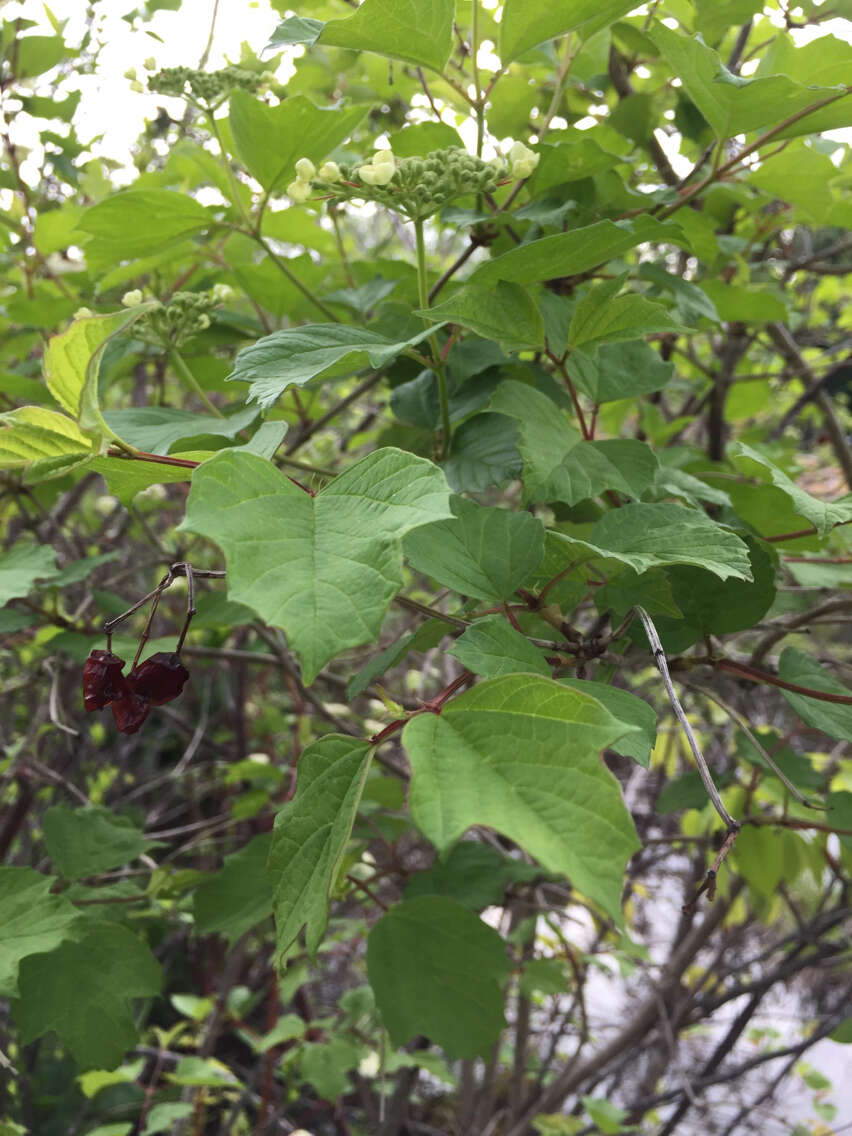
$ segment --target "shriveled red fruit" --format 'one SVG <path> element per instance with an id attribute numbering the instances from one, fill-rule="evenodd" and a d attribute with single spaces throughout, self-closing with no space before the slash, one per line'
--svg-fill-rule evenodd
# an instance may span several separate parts
<path id="1" fill-rule="evenodd" d="M 148 715 L 150 708 L 150 704 L 127 687 L 122 697 L 110 703 L 118 731 L 127 734 L 132 734 L 138 731 Z"/>
<path id="2" fill-rule="evenodd" d="M 190 678 L 189 673 L 182 664 L 177 653 L 159 652 L 151 656 L 128 675 L 127 681 L 133 692 L 152 705 L 158 706 L 170 702 L 179 696 L 186 682 Z"/>
<path id="3" fill-rule="evenodd" d="M 84 665 L 83 674 L 83 686 L 84 708 L 89 712 L 104 708 L 112 702 L 122 697 L 127 688 L 127 681 L 121 673 L 125 665 L 124 660 L 108 651 L 92 650 Z"/>

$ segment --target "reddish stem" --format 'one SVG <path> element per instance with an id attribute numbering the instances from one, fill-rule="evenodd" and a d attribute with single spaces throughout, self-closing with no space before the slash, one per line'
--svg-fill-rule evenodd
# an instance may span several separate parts
<path id="1" fill-rule="evenodd" d="M 819 700 L 837 704 L 852 705 L 852 696 L 842 695 L 817 690 L 786 682 L 777 676 L 751 667 L 745 664 L 722 659 L 710 661 L 712 665 L 719 669 L 723 669 L 751 681 L 769 684 L 789 691 Z"/>
<path id="2" fill-rule="evenodd" d="M 188 459 L 177 458 L 166 455 L 158 455 L 140 451 L 130 453 L 113 448 L 108 451 L 107 457 L 114 457 L 124 460 L 132 460 L 148 462 L 191 469 L 197 468 L 201 463 Z M 296 486 L 312 497 L 316 495 L 314 491 L 289 475 L 285 475 Z"/>
<path id="3" fill-rule="evenodd" d="M 401 729 L 414 717 L 423 713 L 440 713 L 443 706 L 460 688 L 468 683 L 474 676 L 472 672 L 466 670 L 437 695 L 404 718 L 397 719 L 391 722 L 378 733 L 369 738 L 369 743 L 376 746 Z"/>
<path id="4" fill-rule="evenodd" d="M 802 538 L 816 535 L 817 530 L 814 526 L 808 528 L 786 533 L 769 536 L 765 536 L 760 538 L 767 542 L 781 542 L 787 540 Z M 836 522 L 832 527 L 833 528 L 852 523 L 852 521 L 844 521 L 840 522 Z"/>

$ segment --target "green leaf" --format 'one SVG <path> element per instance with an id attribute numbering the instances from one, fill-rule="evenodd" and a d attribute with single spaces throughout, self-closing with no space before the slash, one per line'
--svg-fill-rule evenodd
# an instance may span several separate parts
<path id="1" fill-rule="evenodd" d="M 776 597 L 777 557 L 770 545 L 749 534 L 739 533 L 748 548 L 752 577 L 751 581 L 736 579 L 721 580 L 710 572 L 698 567 L 672 566 L 668 571 L 672 597 L 682 614 L 680 619 L 658 618 L 655 624 L 666 650 L 675 653 L 681 652 L 708 635 L 724 635 L 746 630 L 757 625 L 770 609 Z"/>
<path id="2" fill-rule="evenodd" d="M 452 497 L 449 503 L 455 518 L 434 522 L 408 534 L 404 541 L 404 550 L 413 568 L 464 595 L 491 602 L 499 602 L 510 597 L 538 566 L 544 551 L 544 527 L 528 512 L 512 513 L 505 509 L 484 507 L 462 497 Z"/>
<path id="3" fill-rule="evenodd" d="M 732 74 L 723 67 L 718 54 L 697 38 L 674 31 L 660 23 L 655 23 L 649 34 L 703 116 L 710 124 L 719 139 L 725 139 L 764 127 L 773 126 L 830 96 L 842 93 L 838 88 L 800 84 L 783 75 L 746 80 Z M 809 123 L 806 116 L 798 123 L 795 133 L 807 133 L 820 127 Z M 852 122 L 852 100 L 847 100 L 846 112 Z"/>
<path id="4" fill-rule="evenodd" d="M 450 1059 L 487 1055 L 505 1024 L 501 985 L 510 970 L 505 945 L 499 934 L 480 920 L 468 907 L 442 896 L 423 896 L 396 904 L 370 931 L 367 948 L 367 972 L 384 1022 L 393 1044 L 399 1047 L 420 1033 L 443 1047 Z"/>
<path id="5" fill-rule="evenodd" d="M 578 31 L 583 39 L 587 39 L 631 10 L 635 5 L 626 0 L 574 0 L 568 5 L 553 4 L 550 0 L 505 0 L 500 28 L 499 56 L 504 66 L 539 44 L 572 31 Z"/>
<path id="6" fill-rule="evenodd" d="M 665 270 L 662 265 L 644 262 L 639 267 L 638 274 L 640 278 L 653 282 L 658 288 L 669 292 L 673 296 L 678 314 L 684 322 L 696 325 L 700 319 L 706 319 L 716 323 L 720 322 L 719 314 L 708 294 L 695 284 Z"/>
<path id="7" fill-rule="evenodd" d="M 673 377 L 674 365 L 664 361 L 651 345 L 639 339 L 601 345 L 593 357 L 581 352 L 571 352 L 566 361 L 568 373 L 577 388 L 598 404 L 639 396 L 663 389 Z"/>
<path id="8" fill-rule="evenodd" d="M 852 850 L 852 836 L 850 832 L 852 828 L 852 792 L 844 790 L 829 793 L 826 798 L 827 819 L 832 828 L 839 830 L 845 830 L 837 833 L 838 840 L 847 849 Z"/>
<path id="9" fill-rule="evenodd" d="M 110 552 L 87 557 L 71 562 L 51 577 L 47 583 L 50 588 L 64 588 L 84 580 L 97 568 L 106 563 L 112 562 L 119 558 L 121 552 L 116 549 Z"/>
<path id="10" fill-rule="evenodd" d="M 282 330 L 262 338 L 238 354 L 228 379 L 251 383 L 249 398 L 257 401 L 264 407 L 269 407 L 289 386 L 302 386 L 312 379 L 345 361 L 344 371 L 357 369 L 367 361 L 376 369 L 383 367 L 410 346 L 414 346 L 432 334 L 434 328 L 424 330 L 407 339 L 395 341 L 368 329 L 342 324 L 303 325 Z"/>
<path id="11" fill-rule="evenodd" d="M 444 473 L 451 488 L 458 493 L 470 493 L 481 492 L 491 486 L 499 486 L 521 474 L 522 460 L 518 449 L 519 431 L 516 422 L 503 414 L 483 413 L 474 416 L 462 424 L 453 435 L 451 456 L 443 462 Z"/>
<path id="12" fill-rule="evenodd" d="M 708 279 L 701 282 L 701 289 L 715 307 L 721 320 L 731 320 L 762 323 L 788 320 L 788 310 L 779 296 L 774 294 L 766 288 L 757 289 L 713 279 Z"/>
<path id="13" fill-rule="evenodd" d="M 604 263 L 643 242 L 652 241 L 679 243 L 684 235 L 676 224 L 662 223 L 644 215 L 632 221 L 613 222 L 605 220 L 586 227 L 528 242 L 481 265 L 468 280 L 468 285 L 491 286 L 499 280 L 525 284 L 575 275 Z"/>
<path id="14" fill-rule="evenodd" d="M 372 751 L 368 743 L 338 735 L 327 735 L 306 748 L 300 756 L 296 795 L 277 813 L 267 867 L 273 888 L 273 908 L 276 922 L 277 958 L 282 964 L 302 929 L 306 929 L 306 947 L 311 956 L 316 952 L 326 928 L 330 898 L 351 831 L 369 767 Z"/>
<path id="15" fill-rule="evenodd" d="M 426 121 L 405 125 L 401 130 L 395 131 L 389 135 L 389 143 L 394 154 L 398 157 L 425 156 L 433 151 L 454 147 L 463 147 L 464 143 L 457 131 L 443 121 Z"/>
<path id="16" fill-rule="evenodd" d="M 708 802 L 707 794 L 698 772 L 691 770 L 672 780 L 667 782 L 658 796 L 655 806 L 656 812 L 665 815 L 687 808 L 701 809 Z M 722 787 L 718 777 L 715 777 L 717 786 Z"/>
<path id="17" fill-rule="evenodd" d="M 24 406 L 0 415 L 4 427 L 0 432 L 0 469 L 15 469 L 24 472 L 28 481 L 37 481 L 63 475 L 88 460 L 92 453 L 92 443 L 67 415 L 51 410 L 32 406 Z"/>
<path id="18" fill-rule="evenodd" d="M 34 625 L 38 620 L 38 616 L 33 612 L 26 612 L 5 607 L 0 609 L 0 635 L 13 633 Z"/>
<path id="19" fill-rule="evenodd" d="M 229 417 L 223 417 L 152 405 L 142 408 L 108 411 L 104 415 L 106 423 L 117 436 L 135 448 L 153 454 L 166 455 L 178 441 L 204 435 L 209 435 L 234 439 L 238 433 L 251 426 L 261 411 L 256 407 L 248 407 Z"/>
<path id="20" fill-rule="evenodd" d="M 45 580 L 57 575 L 55 564 L 55 554 L 51 548 L 20 540 L 8 550 L 0 555 L 0 604 L 5 604 L 9 599 L 26 597 L 38 579 Z"/>
<path id="21" fill-rule="evenodd" d="M 291 646 L 301 654 L 304 677 L 309 684 L 323 665 L 342 649 L 376 639 L 390 600 L 403 584 L 401 538 L 409 530 L 450 515 L 448 487 L 440 470 L 430 462 L 390 447 L 370 453 L 314 496 L 303 491 L 268 462 L 247 453 L 219 453 L 194 471 L 183 529 L 207 536 L 221 547 L 227 560 L 229 598 L 252 608 L 262 619 L 285 630 Z"/>
<path id="22" fill-rule="evenodd" d="M 462 665 L 485 678 L 496 677 L 513 673 L 536 673 L 550 678 L 551 670 L 541 651 L 531 644 L 526 637 L 513 628 L 502 615 L 493 614 L 475 621 L 456 641 L 452 649 L 447 652 L 458 659 Z"/>
<path id="23" fill-rule="evenodd" d="M 75 880 L 129 863 L 146 851 L 150 843 L 141 831 L 129 821 L 101 806 L 91 806 L 73 809 L 63 803 L 48 808 L 44 817 L 44 837 L 49 856 L 58 872 L 67 879 Z"/>
<path id="24" fill-rule="evenodd" d="M 738 536 L 709 519 L 704 513 L 673 504 L 630 504 L 606 514 L 592 527 L 588 541 L 562 533 L 554 534 L 571 551 L 566 554 L 570 557 L 583 554 L 579 551 L 586 548 L 594 556 L 614 559 L 626 564 L 641 573 L 652 567 L 670 564 L 693 564 L 706 569 L 723 579 L 733 577 L 750 581 L 751 573 L 747 546 Z"/>
<path id="25" fill-rule="evenodd" d="M 77 911 L 64 896 L 50 893 L 56 877 L 43 875 L 30 868 L 0 867 L 0 993 L 6 996 L 16 994 L 19 963 L 28 956 L 38 953 L 51 951 L 65 939 L 72 927 L 80 918 Z"/>
<path id="26" fill-rule="evenodd" d="M 225 1066 L 221 1062 L 214 1058 L 205 1059 L 193 1056 L 181 1058 L 173 1072 L 167 1074 L 168 1080 L 175 1084 L 190 1086 L 206 1086 L 219 1089 L 239 1086 L 239 1082 L 235 1075 Z"/>
<path id="27" fill-rule="evenodd" d="M 343 304 L 365 318 L 384 299 L 396 289 L 400 282 L 399 280 L 388 280 L 379 276 L 358 287 L 349 287 L 324 294 L 323 299 L 327 302 L 333 302 Z"/>
<path id="28" fill-rule="evenodd" d="M 115 1071 L 94 1070 L 79 1076 L 77 1081 L 84 1095 L 91 1100 L 102 1089 L 116 1085 L 132 1083 L 142 1076 L 145 1066 L 145 1058 L 140 1058 L 136 1061 L 129 1062 L 119 1066 Z"/>
<path id="29" fill-rule="evenodd" d="M 838 36 L 827 34 L 799 46 L 791 35 L 777 35 L 761 58 L 756 74 L 758 78 L 774 75 L 784 75 L 807 88 L 814 89 L 819 84 L 846 85 L 852 66 L 852 45 Z M 850 119 L 849 99 L 844 99 L 827 106 L 790 125 L 777 136 L 782 139 L 802 134 L 821 132 L 846 126 Z M 842 14 L 848 19 L 852 14 L 847 0 Z"/>
<path id="30" fill-rule="evenodd" d="M 785 699 L 798 716 L 809 725 L 832 737 L 846 741 L 852 741 L 852 704 L 833 703 L 782 690 Z M 842 684 L 808 655 L 791 647 L 786 647 L 780 656 L 778 670 L 779 677 L 786 682 L 823 692 L 852 697 L 852 690 Z"/>
<path id="31" fill-rule="evenodd" d="M 281 186 L 281 181 L 295 177 L 295 163 L 304 156 L 318 165 L 355 130 L 367 111 L 363 105 L 343 109 L 318 107 L 303 95 L 292 95 L 273 108 L 244 90 L 237 89 L 231 94 L 229 122 L 237 154 L 250 172 L 268 193 Z"/>
<path id="32" fill-rule="evenodd" d="M 79 220 L 77 228 L 94 237 L 84 247 L 89 270 L 96 271 L 112 266 L 120 260 L 150 255 L 154 250 L 170 245 L 181 238 L 201 231 L 216 223 L 213 214 L 189 195 L 164 189 L 128 189 L 109 197 L 86 210 Z"/>
<path id="33" fill-rule="evenodd" d="M 778 885 L 785 876 L 785 868 L 782 841 L 785 834 L 774 832 L 768 827 L 744 826 L 738 835 L 733 851 L 732 858 L 751 889 L 764 898 L 769 899 L 775 895 Z"/>
<path id="34" fill-rule="evenodd" d="M 769 752 L 773 762 L 792 783 L 806 793 L 812 791 L 822 791 L 825 786 L 825 777 L 815 769 L 811 761 L 783 743 L 783 739 L 775 731 L 753 731 L 765 750 Z M 737 754 L 752 764 L 764 769 L 770 778 L 778 776 L 766 761 L 761 753 L 744 733 L 738 731 L 736 737 Z"/>
<path id="35" fill-rule="evenodd" d="M 600 760 L 600 751 L 635 728 L 615 719 L 596 699 L 537 675 L 514 675 L 487 680 L 447 704 L 441 714 L 420 714 L 408 722 L 402 738 L 414 772 L 409 801 L 413 821 L 440 850 L 446 849 L 472 825 L 489 825 L 518 843 L 547 869 L 568 875 L 577 889 L 598 902 L 620 923 L 620 895 L 624 866 L 638 844 L 617 783 Z"/>
<path id="36" fill-rule="evenodd" d="M 496 340 L 507 351 L 530 347 L 544 347 L 544 324 L 538 307 L 529 293 L 520 285 L 499 280 L 495 286 L 483 287 L 472 285 L 463 287 L 437 306 L 426 309 L 418 309 L 414 313 L 437 323 L 452 322 L 468 328 L 485 338 Z"/>
<path id="37" fill-rule="evenodd" d="M 316 41 L 324 25 L 323 21 L 307 17 L 292 16 L 284 19 L 277 26 L 267 46 L 269 48 L 302 44 L 310 46 Z"/>
<path id="38" fill-rule="evenodd" d="M 144 461 L 137 461 L 117 456 L 105 455 L 91 460 L 90 469 L 104 477 L 109 492 L 115 495 L 123 505 L 129 506 L 137 494 L 155 484 L 167 484 L 191 481 L 192 469 Z"/>
<path id="39" fill-rule="evenodd" d="M 667 575 L 662 569 L 652 568 L 639 575 L 631 568 L 626 567 L 610 571 L 606 583 L 595 591 L 595 603 L 601 613 L 612 612 L 615 621 L 620 621 L 637 604 L 645 608 L 652 616 L 665 615 L 678 617 L 682 614 L 673 598 L 670 582 Z M 556 538 L 557 534 L 553 532 L 552 537 Z"/>
<path id="40" fill-rule="evenodd" d="M 524 965 L 518 984 L 519 992 L 528 997 L 538 993 L 549 995 L 567 994 L 568 986 L 565 973 L 564 963 L 554 958 L 533 959 Z"/>
<path id="41" fill-rule="evenodd" d="M 104 420 L 99 406 L 98 385 L 100 362 L 106 346 L 124 332 L 138 319 L 157 305 L 153 302 L 104 316 L 87 317 L 75 320 L 66 331 L 51 338 L 44 353 L 43 366 L 46 382 L 51 393 L 64 410 L 74 418 L 82 431 L 92 433 L 101 438 L 116 439 Z"/>
<path id="42" fill-rule="evenodd" d="M 657 715 L 653 708 L 641 698 L 629 692 L 604 683 L 570 678 L 560 678 L 561 684 L 579 692 L 589 694 L 599 702 L 616 718 L 635 727 L 635 732 L 628 733 L 608 746 L 616 753 L 632 758 L 645 768 L 649 767 L 650 755 L 656 743 L 656 729 Z"/>
<path id="43" fill-rule="evenodd" d="M 625 1131 L 625 1123 L 628 1116 L 628 1112 L 603 1098 L 594 1098 L 587 1095 L 582 1097 L 584 1107 L 594 1126 L 605 1136 L 614 1136 Z"/>
<path id="44" fill-rule="evenodd" d="M 690 329 L 674 321 L 665 308 L 636 294 L 618 295 L 624 280 L 620 277 L 590 289 L 576 307 L 569 330 L 569 345 L 575 349 L 582 347 L 587 350 L 593 344 L 633 340 L 640 336 L 654 332 L 682 332 Z"/>
<path id="45" fill-rule="evenodd" d="M 507 380 L 497 389 L 489 405 L 490 409 L 518 420 L 520 435 L 519 449 L 524 465 L 524 501 L 562 501 L 571 505 L 609 489 L 620 491 L 630 497 L 639 497 L 654 481 L 658 465 L 656 457 L 646 444 L 630 439 L 614 439 L 601 442 L 581 442 L 579 433 L 548 397 L 539 391 L 513 380 Z"/>
<path id="46" fill-rule="evenodd" d="M 66 942 L 52 952 L 28 956 L 21 965 L 19 982 L 20 998 L 12 1002 L 12 1013 L 18 1027 L 22 1044 L 28 1044 L 52 1029 L 74 1057 L 81 1069 L 114 1068 L 136 1041 L 138 1036 L 130 1004 L 132 997 L 153 996 L 159 992 L 161 981 L 160 967 L 148 948 L 138 937 L 122 926 L 114 923 L 91 924 L 86 935 L 78 942 Z"/>
<path id="47" fill-rule="evenodd" d="M 728 449 L 729 455 L 756 463 L 768 470 L 773 484 L 789 497 L 797 514 L 805 518 L 817 529 L 818 535 L 825 536 L 834 525 L 844 523 L 852 518 L 852 495 L 838 501 L 829 502 L 818 500 L 801 488 L 767 458 L 752 447 L 740 442 L 733 442 Z"/>
<path id="48" fill-rule="evenodd" d="M 452 47 L 452 28 L 455 11 L 455 0 L 407 0 L 403 5 L 396 0 L 365 0 L 351 17 L 327 22 L 319 38 L 321 44 L 381 54 L 441 72 L 448 61 Z"/>
<path id="49" fill-rule="evenodd" d="M 148 1113 L 142 1136 L 156 1136 L 156 1134 L 173 1131 L 177 1121 L 184 1120 L 191 1116 L 195 1106 L 189 1101 L 155 1103 Z"/>
<path id="50" fill-rule="evenodd" d="M 299 1065 L 301 1074 L 305 1081 L 312 1085 L 321 1099 L 332 1102 L 353 1088 L 348 1073 L 356 1070 L 364 1052 L 362 1047 L 342 1037 L 333 1037 L 327 1043 L 307 1044 L 301 1052 Z"/>
<path id="51" fill-rule="evenodd" d="M 259 1052 L 266 1052 L 270 1049 L 286 1041 L 303 1036 L 309 1024 L 297 1014 L 289 1013 L 281 1016 L 271 1030 L 267 1033 L 256 1043 L 256 1047 Z"/>
<path id="52" fill-rule="evenodd" d="M 272 834 L 264 834 L 254 838 L 237 852 L 227 857 L 222 869 L 206 879 L 194 893 L 193 906 L 196 929 L 200 934 L 217 933 L 224 935 L 232 947 L 243 934 L 272 914 L 273 900 L 272 890 L 266 867 L 272 840 Z"/>
<path id="53" fill-rule="evenodd" d="M 403 636 L 380 652 L 366 663 L 349 682 L 347 689 L 348 698 L 352 699 L 363 693 L 371 683 L 404 658 L 411 651 L 426 651 L 436 646 L 450 630 L 449 624 L 437 619 L 428 619 L 416 631 Z"/>
<path id="54" fill-rule="evenodd" d="M 756 186 L 782 201 L 794 204 L 800 214 L 816 227 L 836 223 L 842 225 L 850 216 L 848 202 L 839 200 L 832 191 L 832 183 L 843 176 L 827 154 L 818 152 L 803 141 L 787 146 L 783 153 L 764 163 L 749 175 L 749 184 Z"/>
<path id="55" fill-rule="evenodd" d="M 37 35 L 17 36 L 13 27 L 14 54 L 11 61 L 14 79 L 18 80 L 38 76 L 51 69 L 70 54 L 74 54 L 65 44 L 61 36 L 43 36 Z"/>
<path id="56" fill-rule="evenodd" d="M 533 878 L 541 873 L 537 867 L 509 859 L 489 845 L 474 841 L 460 841 L 451 848 L 447 856 L 436 859 L 431 867 L 410 876 L 405 891 L 405 899 L 409 900 L 425 895 L 442 895 L 476 911 L 502 902 L 506 883 L 519 878 Z"/>
<path id="57" fill-rule="evenodd" d="M 561 132 L 550 131 L 546 141 L 535 147 L 540 160 L 533 176 L 533 184 L 536 195 L 541 195 L 558 186 L 591 177 L 617 165 L 622 161 L 621 157 L 604 149 L 593 138 L 585 138 L 578 132 L 572 132 L 567 136 L 572 140 L 558 141 Z"/>
<path id="58" fill-rule="evenodd" d="M 708 485 L 699 478 L 686 473 L 682 470 L 668 466 L 661 466 L 657 471 L 654 483 L 654 489 L 659 498 L 679 497 L 688 504 L 701 508 L 705 502 L 712 504 L 732 507 L 731 499 L 726 492 Z"/>

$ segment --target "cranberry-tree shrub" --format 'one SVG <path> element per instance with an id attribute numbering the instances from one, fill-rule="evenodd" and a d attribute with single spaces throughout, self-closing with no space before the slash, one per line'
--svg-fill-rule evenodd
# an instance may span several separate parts
<path id="1" fill-rule="evenodd" d="M 157 65 L 127 80 L 163 103 L 135 147 L 133 177 L 93 155 L 78 131 L 76 77 L 99 67 L 99 3 L 91 4 L 83 42 L 69 42 L 53 13 L 3 24 L 4 133 L 0 600 L 5 816 L 0 829 L 0 973 L 5 1131 L 505 1133 L 790 1131 L 763 1112 L 798 1072 L 794 1119 L 803 1133 L 833 1116 L 826 1078 L 796 1061 L 821 1038 L 849 1041 L 840 977 L 852 817 L 849 637 L 852 521 L 848 347 L 849 177 L 841 131 L 852 124 L 850 25 L 839 6 L 755 2 L 474 0 L 330 0 L 286 8 L 270 44 L 234 45 L 226 67 Z M 126 17 L 144 37 L 155 12 L 180 6 L 153 2 Z"/>

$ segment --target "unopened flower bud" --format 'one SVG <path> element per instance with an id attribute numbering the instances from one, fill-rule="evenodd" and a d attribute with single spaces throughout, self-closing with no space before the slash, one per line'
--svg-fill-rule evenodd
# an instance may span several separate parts
<path id="1" fill-rule="evenodd" d="M 92 310 L 87 307 L 81 307 L 73 314 L 73 319 L 75 320 L 87 318 L 92 318 L 96 315 Z"/>
<path id="2" fill-rule="evenodd" d="M 308 158 L 304 157 L 297 161 L 295 167 L 298 179 L 307 182 L 311 180 L 315 175 L 316 171 L 314 164 Z"/>
<path id="3" fill-rule="evenodd" d="M 143 303 L 143 292 L 139 289 L 135 289 L 127 292 L 122 296 L 121 301 L 122 306 L 126 308 L 132 308 L 138 306 Z"/>
<path id="4" fill-rule="evenodd" d="M 293 202 L 300 203 L 305 201 L 310 197 L 312 190 L 310 182 L 301 179 L 297 179 L 288 185 L 286 192 Z"/>
<path id="5" fill-rule="evenodd" d="M 234 295 L 234 291 L 229 285 L 222 283 L 216 283 L 212 289 L 212 298 L 218 303 L 223 303 L 232 299 Z"/>
<path id="6" fill-rule="evenodd" d="M 521 142 L 515 141 L 510 149 L 509 158 L 511 173 L 514 178 L 522 179 L 530 176 L 538 164 L 539 156 L 532 151 Z"/>
<path id="7" fill-rule="evenodd" d="M 337 163 L 333 161 L 326 161 L 320 168 L 317 175 L 324 181 L 333 183 L 341 180 L 342 176 L 340 169 Z"/>
<path id="8" fill-rule="evenodd" d="M 395 170 L 393 166 L 389 165 L 375 165 L 371 164 L 360 167 L 357 171 L 360 178 L 365 184 L 373 186 L 383 186 L 388 184 L 392 180 Z"/>
<path id="9" fill-rule="evenodd" d="M 155 71 L 157 68 L 156 60 L 152 57 L 147 57 L 143 62 L 143 67 L 147 70 L 151 71 Z"/>
<path id="10" fill-rule="evenodd" d="M 211 322 L 209 314 L 203 313 L 198 317 L 198 325 L 199 329 L 203 330 L 209 327 Z"/>

